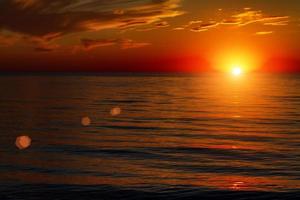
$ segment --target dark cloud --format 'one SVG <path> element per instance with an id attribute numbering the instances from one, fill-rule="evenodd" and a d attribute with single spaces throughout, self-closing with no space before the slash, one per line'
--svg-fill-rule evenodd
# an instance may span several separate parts
<path id="1" fill-rule="evenodd" d="M 100 40 L 88 39 L 81 39 L 81 43 L 83 47 L 87 50 L 93 49 L 99 47 L 111 46 L 115 45 L 118 41 L 119 40 L 113 39 L 104 39 Z"/>
<path id="2" fill-rule="evenodd" d="M 34 50 L 38 52 L 51 52 L 55 50 L 55 48 L 45 46 L 41 46 L 39 47 L 35 47 L 35 49 Z"/>
<path id="3" fill-rule="evenodd" d="M 54 35 L 59 36 L 70 33 L 82 31 L 99 30 L 111 28 L 125 28 L 153 23 L 163 18 L 172 17 L 182 14 L 182 12 L 177 10 L 179 6 L 180 0 L 100 0 L 2 0 L 0 3 L 0 29 L 27 35 L 42 37 L 49 35 Z"/>
<path id="4" fill-rule="evenodd" d="M 13 36 L 10 34 L 0 33 L 0 46 L 7 46 L 15 44 L 20 38 L 15 36 Z"/>

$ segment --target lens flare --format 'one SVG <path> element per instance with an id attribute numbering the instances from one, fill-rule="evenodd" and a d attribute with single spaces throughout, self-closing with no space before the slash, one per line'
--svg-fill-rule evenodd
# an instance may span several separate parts
<path id="1" fill-rule="evenodd" d="M 120 115 L 122 111 L 120 107 L 116 107 L 112 108 L 110 112 L 111 116 L 116 116 Z"/>
<path id="2" fill-rule="evenodd" d="M 90 126 L 91 124 L 91 119 L 90 118 L 86 116 L 87 117 L 83 117 L 81 120 L 82 127 L 83 126 Z"/>
<path id="3" fill-rule="evenodd" d="M 31 140 L 32 141 L 30 137 L 28 136 L 20 136 L 16 138 L 15 144 L 17 147 L 18 148 L 21 150 L 28 148 L 31 144 Z"/>

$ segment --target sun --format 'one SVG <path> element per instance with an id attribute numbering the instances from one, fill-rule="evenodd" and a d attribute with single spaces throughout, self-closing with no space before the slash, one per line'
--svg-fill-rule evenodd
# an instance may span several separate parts
<path id="1" fill-rule="evenodd" d="M 229 74 L 232 76 L 237 77 L 250 73 L 256 70 L 260 67 L 262 62 L 259 53 L 259 51 L 255 51 L 250 48 L 243 48 L 227 49 L 226 47 L 222 47 L 219 51 L 216 51 L 215 55 L 211 58 L 214 66 L 213 66 L 216 70 L 217 71 Z"/>
<path id="2" fill-rule="evenodd" d="M 243 71 L 241 67 L 237 66 L 236 66 L 234 67 L 233 67 L 231 72 L 232 74 L 232 75 L 236 76 L 240 76 L 241 75 Z"/>

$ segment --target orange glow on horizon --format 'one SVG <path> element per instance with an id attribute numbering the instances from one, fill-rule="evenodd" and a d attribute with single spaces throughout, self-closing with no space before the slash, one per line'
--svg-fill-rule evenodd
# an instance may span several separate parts
<path id="1" fill-rule="evenodd" d="M 216 51 L 215 56 L 212 56 L 214 69 L 220 72 L 230 73 L 235 76 L 239 76 L 243 74 L 248 72 L 252 72 L 257 70 L 261 67 L 262 63 L 261 56 L 258 52 L 252 49 L 242 48 L 231 49 L 226 47 L 222 50 Z"/>

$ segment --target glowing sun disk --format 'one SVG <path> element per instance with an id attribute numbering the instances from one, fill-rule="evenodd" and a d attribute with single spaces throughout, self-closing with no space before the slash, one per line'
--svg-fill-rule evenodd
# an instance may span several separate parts
<path id="1" fill-rule="evenodd" d="M 247 48 L 238 47 L 233 49 L 226 49 L 227 47 L 223 47 L 218 51 L 217 49 L 214 56 L 212 56 L 213 61 L 212 62 L 216 70 L 222 72 L 231 74 L 233 76 L 240 76 L 247 73 L 254 71 L 260 67 L 261 63 L 261 56 L 259 55 L 259 51 L 252 50 L 251 45 L 247 45 Z"/>
<path id="2" fill-rule="evenodd" d="M 238 76 L 242 74 L 242 70 L 241 67 L 235 67 L 232 69 L 232 73 L 234 76 Z"/>

